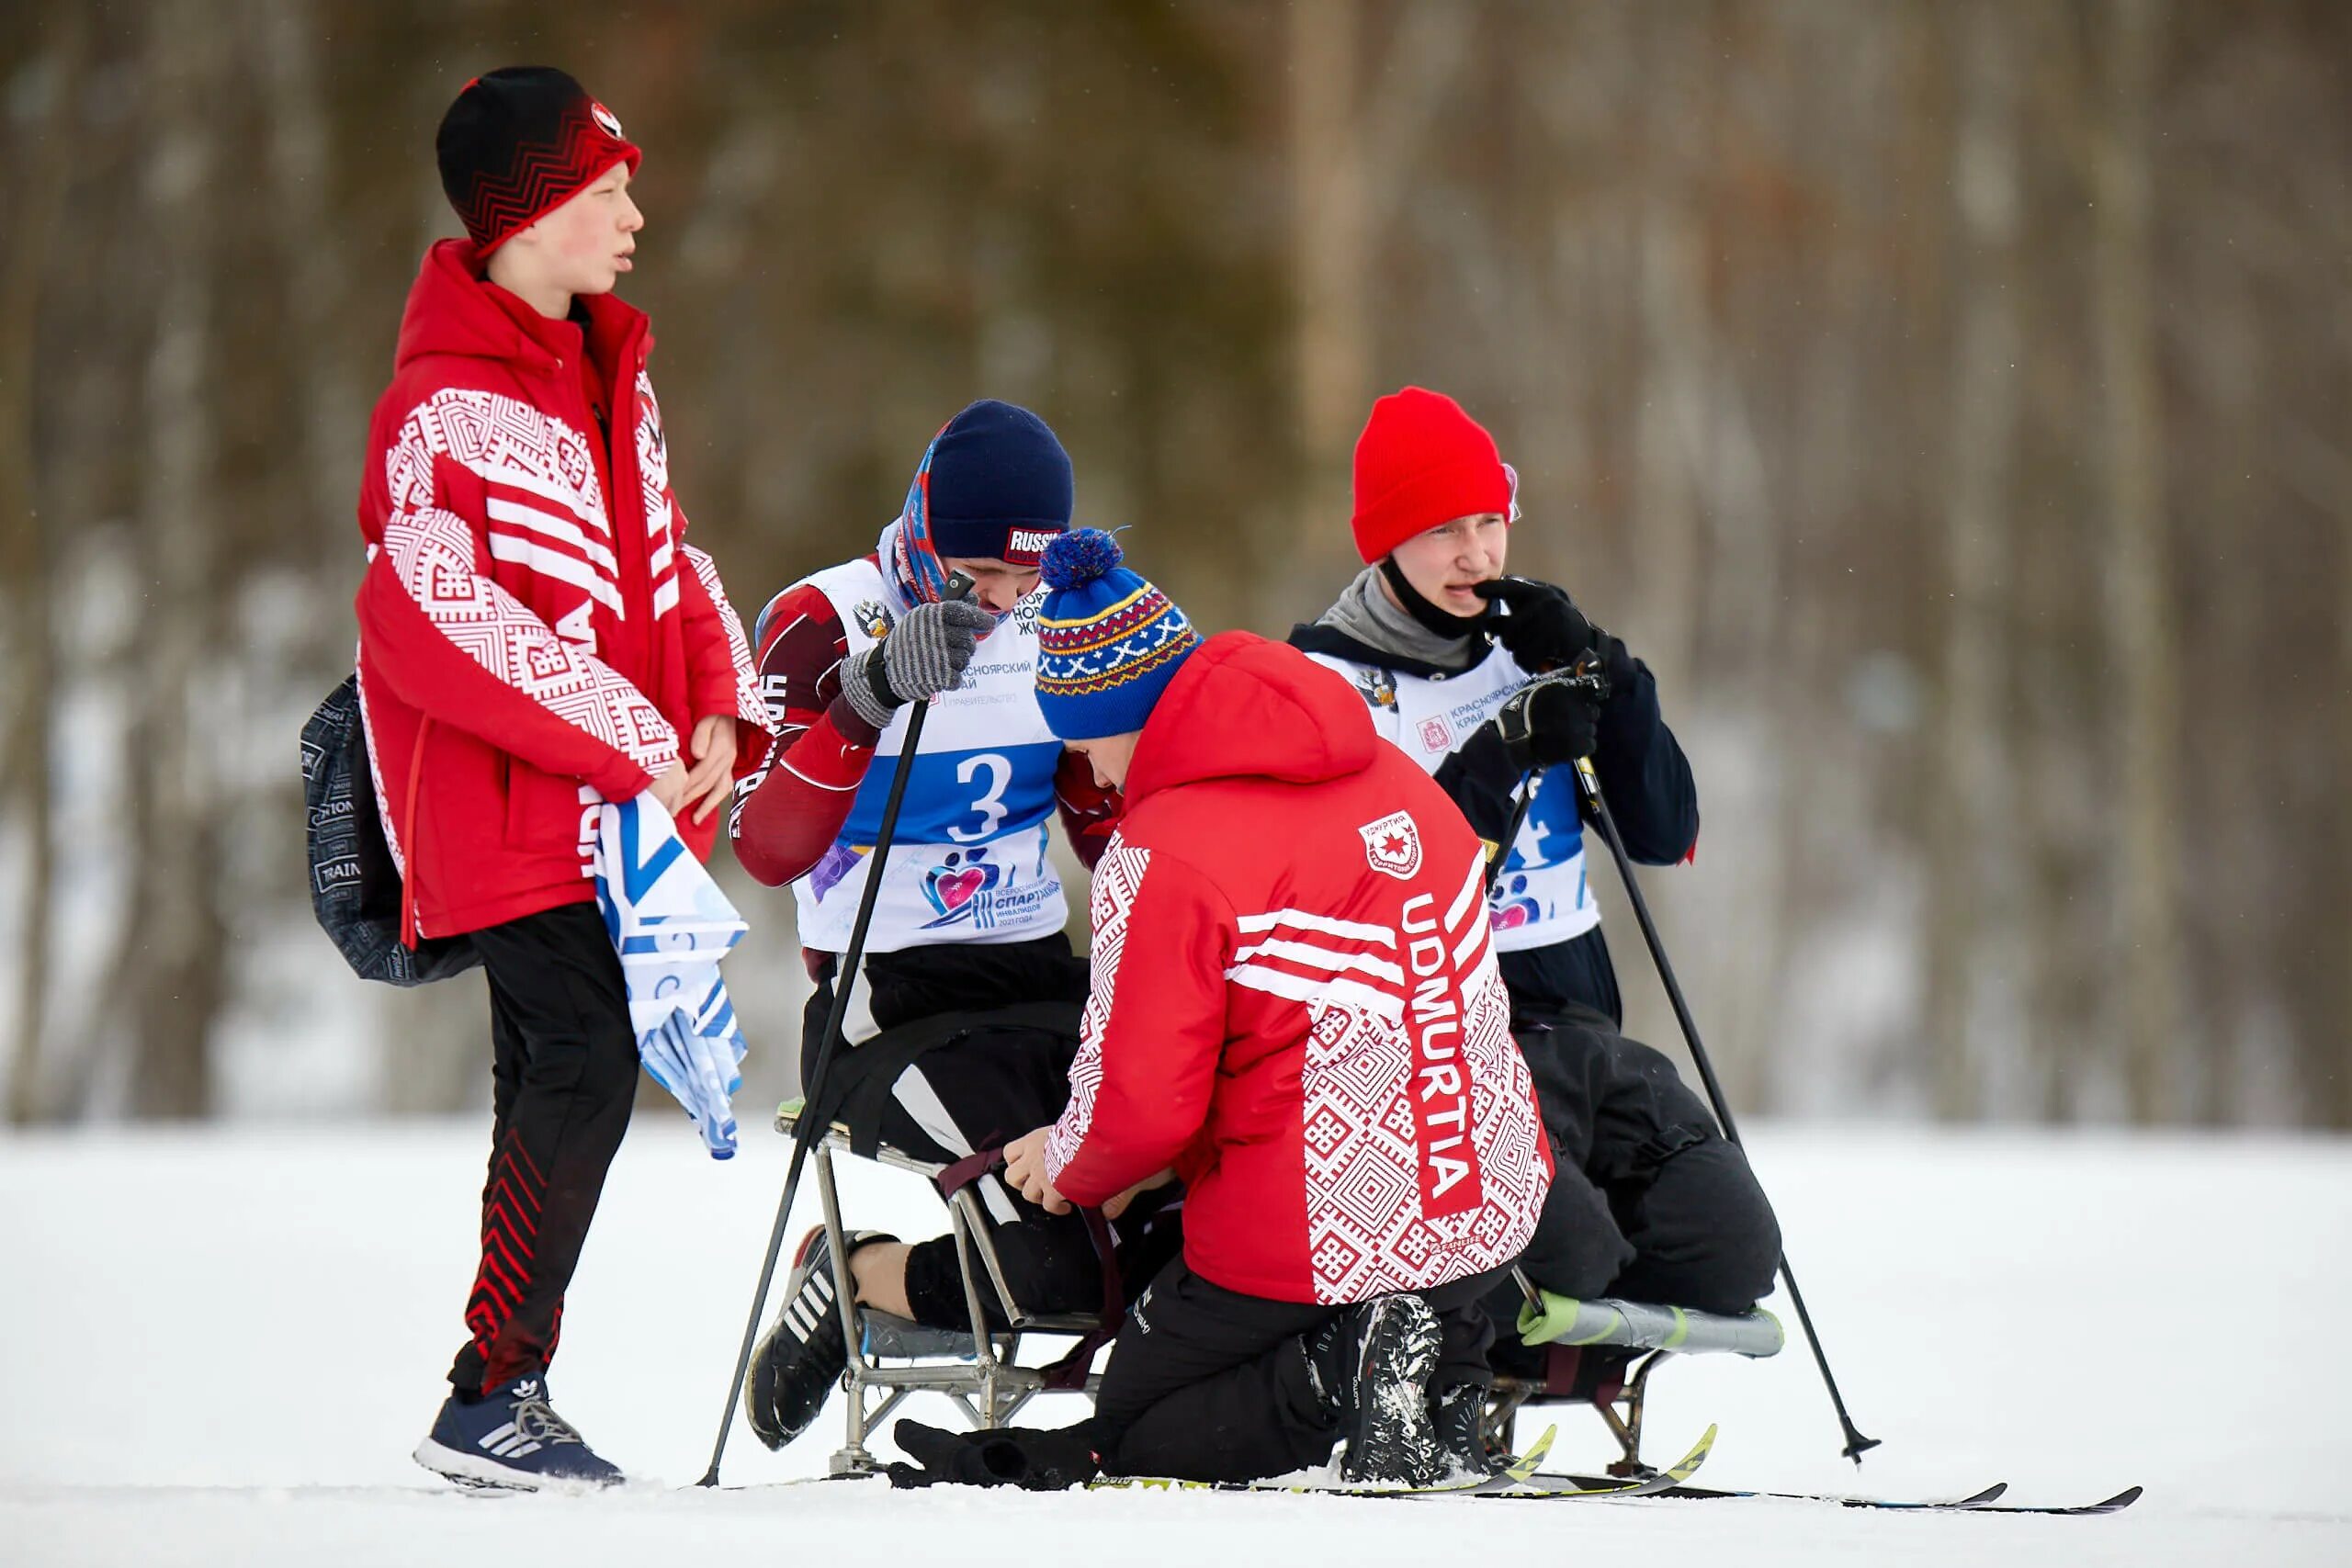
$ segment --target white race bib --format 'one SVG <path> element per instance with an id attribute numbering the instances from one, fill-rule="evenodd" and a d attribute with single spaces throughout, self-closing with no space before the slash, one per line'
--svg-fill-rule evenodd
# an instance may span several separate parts
<path id="1" fill-rule="evenodd" d="M 1062 886 L 1046 854 L 1056 773 L 1063 748 L 1046 727 L 1034 693 L 1038 595 L 1031 595 L 980 644 L 959 688 L 931 700 L 865 946 L 881 953 L 944 942 L 1005 942 L 1061 931 L 1068 916 Z M 914 705 L 899 707 L 879 739 L 875 758 L 840 835 L 812 869 L 794 884 L 802 946 L 837 953 L 844 951 L 871 866 L 873 847 Z M 876 561 L 860 558 L 810 577 L 839 615 L 853 656 L 878 642 L 908 608 Z"/>

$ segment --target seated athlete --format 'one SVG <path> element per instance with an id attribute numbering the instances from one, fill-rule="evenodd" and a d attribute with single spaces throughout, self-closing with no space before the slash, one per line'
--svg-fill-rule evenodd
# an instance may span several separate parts
<path id="1" fill-rule="evenodd" d="M 1049 1210 L 1114 1201 L 1171 1168 L 1186 1186 L 1183 1254 L 1162 1269 L 1126 1319 L 1105 1367 L 1086 1441 L 1105 1471 L 1216 1481 L 1259 1479 L 1340 1458 L 1345 1478 L 1419 1486 L 1466 1462 L 1483 1400 L 1487 1325 L 1477 1300 L 1532 1235 L 1549 1175 L 1527 1070 L 1512 1042 L 1481 888 L 1484 850 L 1444 794 L 1376 734 L 1349 685 L 1285 646 L 1237 631 L 1201 643 L 1177 606 L 1119 562 L 1111 536 L 1087 528 L 1048 546 L 1036 690 L 1048 724 L 1125 802 L 1120 829 L 1094 871 L 1091 986 L 1069 1103 L 1056 1122 L 1007 1146 L 1008 1179 Z"/>
<path id="2" fill-rule="evenodd" d="M 740 784 L 729 824 L 739 860 L 764 885 L 793 884 L 804 959 L 817 986 L 805 1012 L 801 1073 L 808 1082 L 836 984 L 853 985 L 834 1077 L 889 1055 L 876 1038 L 933 1018 L 1062 998 L 1073 1016 L 1086 991 L 1086 963 L 1069 951 L 1063 888 L 1046 855 L 1047 824 L 1058 800 L 1067 835 L 1090 865 L 1114 826 L 1115 802 L 1046 728 L 1034 695 L 1037 560 L 1069 525 L 1073 497 L 1070 462 L 1052 431 L 1029 411 L 986 400 L 956 414 L 925 450 L 900 515 L 884 530 L 877 551 L 804 578 L 767 604 L 754 632 L 760 683 L 780 735 L 772 762 Z M 1031 1026 L 940 1040 L 897 1072 L 878 1116 L 884 1141 L 942 1163 L 998 1145 L 1061 1110 L 1076 1032 Z M 806 1429 L 842 1375 L 847 1351 L 832 1300 L 839 1270 L 818 1227 L 801 1240 L 778 1317 L 755 1354 L 744 1391 L 752 1427 L 773 1449 Z M 979 1187 L 1016 1299 L 1033 1311 L 1080 1311 L 1101 1304 L 1099 1266 L 1082 1222 L 1046 1214 L 988 1177 Z M 846 1262 L 857 1301 L 924 1325 L 969 1328 L 954 1239 L 907 1244 L 877 1233 L 856 1233 Z M 873 861 L 871 851 L 915 703 L 930 703 L 858 975 L 837 974 Z M 942 601 L 950 572 L 974 580 L 972 602 Z"/>
<path id="3" fill-rule="evenodd" d="M 1699 813 L 1690 766 L 1662 717 L 1654 676 L 1618 639 L 1594 626 L 1559 588 L 1503 576 L 1517 488 L 1490 435 L 1448 397 L 1410 387 L 1377 401 L 1355 450 L 1353 535 L 1366 567 L 1317 623 L 1295 628 L 1290 642 L 1353 682 L 1380 732 L 1430 773 L 1490 845 L 1507 839 L 1522 783 L 1537 780 L 1523 824 L 1496 875 L 1488 905 L 1516 1032 L 1536 1082 L 1558 1172 L 1524 1269 L 1540 1287 L 1578 1299 L 1606 1294 L 1730 1313 L 1744 1312 L 1770 1289 L 1779 1252 L 1778 1223 L 1740 1148 L 1722 1137 L 1707 1107 L 1660 1053 L 1621 1035 L 1619 992 L 1589 885 L 1573 761 L 1590 755 L 1630 858 L 1657 866 L 1684 861 L 1695 846 Z M 1598 703 L 1568 687 L 1529 681 L 1589 655 L 1606 671 L 1611 694 Z M 1532 1373 L 1526 1348 L 1507 1336 L 1497 1369 Z M 1517 1294 L 1506 1291 L 1491 1305 L 1516 1311 Z"/>

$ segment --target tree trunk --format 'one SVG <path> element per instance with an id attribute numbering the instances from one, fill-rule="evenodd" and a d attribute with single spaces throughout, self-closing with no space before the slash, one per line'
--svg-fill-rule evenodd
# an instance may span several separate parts
<path id="1" fill-rule="evenodd" d="M 0 802 L 17 797 L 28 853 L 21 896 L 22 918 L 19 978 L 6 1084 L 6 1119 L 22 1126 L 46 1114 L 42 1059 L 55 930 L 51 915 L 57 882 L 54 699 L 57 672 L 52 603 L 56 594 L 55 557 L 41 516 L 33 393 L 42 286 L 70 172 L 87 35 L 81 9 L 67 8 L 40 71 L 46 92 L 45 112 L 15 164 L 18 197 L 0 245 L 0 592 L 14 599 L 6 652 L 17 695 L 0 779 L 12 778 L 15 790 L 0 785 Z"/>
<path id="2" fill-rule="evenodd" d="M 1932 874 L 1925 990 L 1933 1103 L 1944 1120 L 1973 1120 L 1984 1111 L 1985 1070 L 1979 1042 L 1984 960 L 1999 942 L 2006 911 L 1998 910 L 1995 861 L 2007 839 L 2005 629 L 2010 555 L 2007 525 L 2019 408 L 2016 259 L 2020 201 L 2012 19 L 1986 2 L 1970 7 L 1961 29 L 1961 86 L 1952 183 L 1958 204 L 1962 251 L 1944 529 L 1947 615 L 1941 655 L 1941 701 L 1931 784 L 1936 803 L 1929 827 Z"/>
<path id="3" fill-rule="evenodd" d="M 305 348 L 291 369 L 300 395 L 298 532 L 319 542 L 321 568 L 340 581 L 354 561 L 356 542 L 347 525 L 368 412 L 339 355 L 351 295 L 351 270 L 343 236 L 327 201 L 331 184 L 327 112 L 321 87 L 328 78 L 319 42 L 323 14 L 295 0 L 251 0 L 259 56 L 269 85 L 268 206 L 280 252 L 288 329 Z M 342 624 L 331 635 L 348 643 Z"/>
<path id="4" fill-rule="evenodd" d="M 2175 771 L 2183 764 L 2165 515 L 2162 413 L 2153 301 L 2152 207 L 2149 120 L 2164 27 L 2160 0 L 2109 0 L 2106 28 L 2107 106 L 2093 144 L 2097 334 L 2105 387 L 2105 483 L 2108 515 L 2106 639 L 2117 700 L 2115 757 L 2120 768 L 2117 906 L 2121 948 L 2113 974 L 2120 990 L 2125 1099 L 2135 1122 L 2165 1122 L 2182 1113 L 2177 1082 L 2185 1019 L 2179 1001 L 2181 951 L 2177 917 L 2179 817 Z"/>
<path id="5" fill-rule="evenodd" d="M 132 685 L 133 896 L 118 976 L 119 1017 L 130 1035 L 130 1109 L 140 1115 L 198 1117 L 211 1109 L 209 1047 L 232 960 L 218 902 L 221 830 L 211 763 L 212 735 L 197 709 L 223 669 L 209 491 L 214 458 L 212 313 L 219 62 L 227 44 L 220 18 L 198 0 L 163 0 L 153 13 L 146 73 L 152 149 L 144 176 L 153 230 L 173 242 L 157 270 L 153 303 L 156 326 L 146 369 L 141 421 L 146 440 L 137 545 L 150 590 L 144 658 Z"/>
<path id="6" fill-rule="evenodd" d="M 1344 466 L 1371 379 L 1366 267 L 1369 260 L 1370 201 L 1357 112 L 1358 7 L 1350 0 L 1295 0 L 1290 18 L 1291 94 L 1289 124 L 1295 321 L 1295 368 L 1300 434 L 1309 482 L 1308 504 L 1328 503 Z M 1301 536 L 1312 538 L 1328 532 L 1302 519 Z M 1296 564 L 1306 566 L 1317 558 L 1310 549 Z"/>
<path id="7" fill-rule="evenodd" d="M 1702 101 L 1702 43 L 1681 17 L 1653 11 L 1645 15 L 1641 56 L 1654 84 L 1651 112 L 1643 121 L 1644 159 L 1634 307 L 1640 325 L 1639 408 L 1634 434 L 1635 535 L 1641 541 L 1642 649 L 1664 686 L 1686 688 L 1693 671 L 1701 525 L 1698 478 L 1704 467 L 1709 434 L 1709 314 L 1702 245 L 1686 175 L 1697 155 L 1684 111 Z"/>

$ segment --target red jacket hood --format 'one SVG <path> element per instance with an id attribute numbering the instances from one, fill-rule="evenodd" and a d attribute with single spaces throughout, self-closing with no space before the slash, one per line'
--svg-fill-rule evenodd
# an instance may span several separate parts
<path id="1" fill-rule="evenodd" d="M 1166 688 L 1142 730 L 1125 781 L 1125 795 L 1130 805 L 1159 790 L 1211 779 L 1262 777 L 1293 784 L 1314 784 L 1353 774 L 1371 765 L 1378 740 L 1363 701 L 1344 680 L 1292 647 L 1235 630 L 1212 637 L 1189 657 Z"/>
<path id="2" fill-rule="evenodd" d="M 470 241 L 448 238 L 429 247 L 405 305 L 395 353 L 396 372 L 428 355 L 449 355 L 487 359 L 551 371 L 579 340 L 579 329 L 569 321 L 549 320 L 483 276 Z M 621 344 L 646 321 L 643 313 L 610 294 L 577 296 L 589 319 L 591 337 L 600 346 Z"/>

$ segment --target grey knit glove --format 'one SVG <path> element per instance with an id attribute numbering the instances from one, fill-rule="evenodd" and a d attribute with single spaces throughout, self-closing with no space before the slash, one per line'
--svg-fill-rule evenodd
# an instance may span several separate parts
<path id="1" fill-rule="evenodd" d="M 887 727 L 899 705 L 956 688 L 976 650 L 979 637 L 996 626 L 996 616 L 974 603 L 953 600 L 916 605 L 876 645 L 843 661 L 841 690 L 853 709 L 877 730 Z"/>

